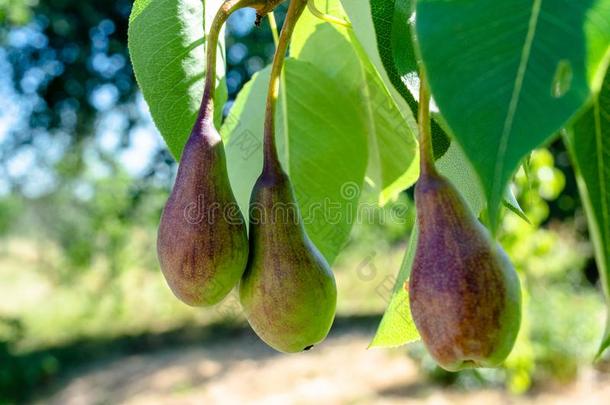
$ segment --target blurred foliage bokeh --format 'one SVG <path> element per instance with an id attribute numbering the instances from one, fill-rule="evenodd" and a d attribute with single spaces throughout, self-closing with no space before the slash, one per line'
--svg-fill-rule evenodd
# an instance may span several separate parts
<path id="1" fill-rule="evenodd" d="M 174 299 L 159 274 L 154 253 L 156 226 L 175 172 L 175 164 L 155 130 L 132 75 L 126 45 L 127 22 L 132 0 L 101 1 L 51 0 L 0 0 L 0 243 L 0 402 L 23 400 L 75 364 L 106 356 L 114 350 L 136 350 L 153 336 L 172 336 L 172 330 L 221 324 L 244 325 L 234 296 L 213 310 L 192 310 Z M 582 366 L 590 366 L 602 333 L 605 311 L 598 285 L 598 277 L 569 159 L 560 142 L 535 152 L 515 178 L 514 191 L 531 224 L 511 213 L 506 213 L 501 240 L 519 270 L 525 293 L 525 315 L 519 341 L 504 369 L 451 374 L 440 371 L 418 344 L 407 349 L 434 383 L 470 386 L 499 385 L 519 394 L 547 381 L 571 381 Z M 390 294 L 379 291 L 397 273 L 414 219 L 412 208 L 400 222 L 385 220 L 397 204 L 413 206 L 407 192 L 398 201 L 374 211 L 373 220 L 356 226 L 349 244 L 335 267 L 340 292 L 339 316 L 382 314 Z M 229 94 L 228 110 L 235 95 L 251 75 L 270 62 L 274 48 L 268 24 L 253 28 L 254 12 L 244 11 L 232 16 L 227 33 L 227 82 Z M 275 15 L 281 22 L 283 7 Z M 374 195 L 363 197 L 375 202 Z"/>

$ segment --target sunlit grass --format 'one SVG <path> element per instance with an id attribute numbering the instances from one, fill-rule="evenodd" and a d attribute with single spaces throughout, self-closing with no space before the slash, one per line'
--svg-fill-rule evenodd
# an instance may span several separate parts
<path id="1" fill-rule="evenodd" d="M 0 316 L 19 319 L 23 327 L 23 335 L 16 348 L 19 352 L 66 343 L 81 338 L 111 338 L 120 335 L 148 332 L 160 332 L 186 325 L 204 325 L 229 319 L 238 322 L 244 322 L 235 292 L 213 308 L 190 308 L 175 298 L 167 286 L 158 268 L 154 254 L 154 233 L 135 231 L 125 261 L 125 269 L 116 277 L 108 277 L 108 264 L 98 260 L 88 269 L 69 281 L 59 282 L 50 276 L 58 262 L 49 262 L 56 254 L 47 250 L 44 261 L 38 257 L 36 244 L 26 240 L 10 240 L 5 253 L 0 258 Z M 333 267 L 336 274 L 339 295 L 337 316 L 380 313 L 384 310 L 405 249 L 404 244 L 394 245 L 380 238 L 375 244 L 353 241 Z M 44 249 L 52 249 L 52 244 L 47 244 Z"/>

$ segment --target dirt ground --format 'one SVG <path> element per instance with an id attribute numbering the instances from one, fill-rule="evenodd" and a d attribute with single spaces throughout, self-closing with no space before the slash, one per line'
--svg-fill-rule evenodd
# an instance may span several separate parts
<path id="1" fill-rule="evenodd" d="M 351 330 L 333 334 L 325 343 L 309 352 L 296 355 L 279 355 L 267 348 L 253 335 L 249 333 L 202 347 L 185 347 L 126 357 L 88 366 L 60 383 L 54 393 L 38 402 L 61 405 L 118 404 L 148 405 L 161 404 L 263 404 L 267 405 L 304 404 L 565 404 L 583 403 L 589 405 L 610 403 L 610 376 L 589 371 L 583 373 L 578 381 L 571 385 L 524 397 L 513 397 L 500 390 L 480 390 L 468 392 L 455 389 L 441 389 L 426 383 L 414 363 L 405 354 L 404 349 L 382 350 L 365 350 L 371 333 Z"/>

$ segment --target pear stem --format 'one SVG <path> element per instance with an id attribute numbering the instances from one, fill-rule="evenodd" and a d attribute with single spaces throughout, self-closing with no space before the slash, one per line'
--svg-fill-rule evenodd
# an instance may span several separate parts
<path id="1" fill-rule="evenodd" d="M 307 0 L 292 0 L 288 9 L 274 57 L 270 78 L 266 107 L 264 133 L 264 157 L 263 174 L 274 175 L 281 172 L 281 165 L 279 161 L 275 140 L 275 115 L 279 93 L 281 79 L 281 75 L 288 47 L 297 22 L 304 10 L 307 4 Z"/>
<path id="2" fill-rule="evenodd" d="M 433 175 L 437 173 L 434 163 L 434 159 L 432 145 L 430 114 L 430 94 L 425 74 L 422 68 L 420 71 L 419 105 L 418 114 L 418 125 L 419 133 L 420 155 L 420 170 L 422 175 Z"/>
<path id="3" fill-rule="evenodd" d="M 220 7 L 214 18 L 206 40 L 206 69 L 207 69 L 203 96 L 201 106 L 199 113 L 200 118 L 204 120 L 213 120 L 214 116 L 214 99 L 216 87 L 216 72 L 217 50 L 220 33 L 224 25 L 231 14 L 239 9 L 250 6 L 257 2 L 254 0 L 227 0 Z"/>

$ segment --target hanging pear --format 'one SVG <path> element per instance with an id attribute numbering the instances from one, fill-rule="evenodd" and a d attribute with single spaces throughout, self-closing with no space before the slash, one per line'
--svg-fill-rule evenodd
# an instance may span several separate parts
<path id="1" fill-rule="evenodd" d="M 216 56 L 219 33 L 229 15 L 237 9 L 253 4 L 252 0 L 229 0 L 222 5 L 214 20 L 208 36 L 207 49 L 207 71 L 203 98 L 195 124 L 183 151 L 175 183 L 162 215 L 158 232 L 157 249 L 160 266 L 168 284 L 176 296 L 188 305 L 197 306 L 208 306 L 218 303 L 237 285 L 246 266 L 248 254 L 248 243 L 245 222 L 234 197 L 228 177 L 224 147 L 220 136 L 214 125 L 214 92 L 216 84 Z"/>
<path id="2" fill-rule="evenodd" d="M 265 121 L 264 168 L 253 189 L 250 204 L 250 254 L 246 270 L 240 285 L 240 299 L 249 323 L 261 339 L 276 350 L 289 353 L 307 350 L 322 341 L 328 333 L 334 319 L 336 304 L 336 286 L 333 274 L 328 264 L 307 236 L 290 180 L 279 164 L 274 138 L 274 118 L 279 88 L 279 80 L 287 47 L 296 22 L 307 4 L 307 0 L 292 0 L 289 8 L 273 63 Z"/>
<path id="3" fill-rule="evenodd" d="M 261 175 L 253 189 L 250 206 L 250 258 L 240 286 L 240 298 L 248 320 L 255 332 L 269 345 L 279 351 L 291 353 L 306 350 L 325 339 L 333 322 L 336 304 L 336 287 L 334 277 L 326 261 L 309 239 L 305 231 L 291 185 L 287 175 L 279 170 L 271 169 Z"/>
<path id="4" fill-rule="evenodd" d="M 245 224 L 232 192 L 227 172 L 223 145 L 210 120 L 200 117 L 184 149 L 175 184 L 162 215 L 158 233 L 157 251 L 163 273 L 171 289 L 178 298 L 191 306 L 209 306 L 217 303 L 225 297 L 238 282 L 245 268 L 248 252 L 248 243 Z"/>
<path id="5" fill-rule="evenodd" d="M 415 198 L 418 220 L 419 232 L 413 266 L 408 285 L 411 312 L 417 328 L 428 351 L 440 366 L 450 371 L 473 367 L 495 367 L 503 362 L 513 347 L 520 326 L 521 300 L 519 279 L 508 257 L 470 210 L 466 203 L 452 184 L 436 171 L 431 153 L 427 112 L 428 97 L 420 97 L 421 158 L 422 166 L 421 175 L 415 187 Z"/>

